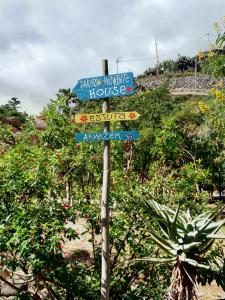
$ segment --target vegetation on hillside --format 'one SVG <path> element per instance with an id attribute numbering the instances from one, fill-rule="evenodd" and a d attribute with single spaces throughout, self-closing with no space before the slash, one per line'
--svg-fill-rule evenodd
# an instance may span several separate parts
<path id="1" fill-rule="evenodd" d="M 199 62 L 195 62 L 196 58 L 197 57 L 192 57 L 182 56 L 179 54 L 177 59 L 175 60 L 170 59 L 168 60 L 164 60 L 154 67 L 151 67 L 146 70 L 143 74 L 143 76 L 149 76 L 147 75 L 155 76 L 158 74 L 166 74 L 164 75 L 172 74 L 176 73 L 176 75 L 179 75 L 179 71 L 182 74 L 187 72 L 188 71 L 193 73 L 195 69 L 195 63 L 198 73 L 201 69 L 201 66 Z"/>
<path id="2" fill-rule="evenodd" d="M 21 113 L 19 110 L 20 100 L 17 99 L 19 98 L 13 97 L 7 102 L 9 103 L 0 106 L 0 122 L 11 122 L 9 121 L 13 119 L 18 121 L 14 121 L 15 123 L 21 125 L 19 124 L 24 123 L 27 117 L 27 115 L 24 111 L 24 113 Z M 13 125 L 13 124 L 14 123 L 10 124 Z"/>

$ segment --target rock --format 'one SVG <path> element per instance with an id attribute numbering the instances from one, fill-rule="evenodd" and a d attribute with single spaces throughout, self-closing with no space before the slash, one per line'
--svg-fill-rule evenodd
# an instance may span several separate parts
<path id="1" fill-rule="evenodd" d="M 43 116 L 40 116 L 36 117 L 36 127 L 38 130 L 42 130 L 41 131 L 46 129 L 47 125 L 46 118 Z"/>
<path id="2" fill-rule="evenodd" d="M 2 288 L 1 286 L 1 291 L 0 295 L 7 296 L 12 296 L 17 294 L 17 291 L 10 286 L 6 284 L 3 284 Z M 20 286 L 16 286 L 20 288 L 22 285 Z"/>
<path id="3" fill-rule="evenodd" d="M 170 80 L 170 88 L 173 89 L 191 89 L 195 88 L 209 90 L 216 85 L 216 80 L 208 76 L 204 75 L 200 75 L 198 74 L 196 79 L 196 81 L 194 76 L 175 77 L 171 79 Z M 163 78 L 159 79 L 155 76 L 147 76 L 143 77 L 137 77 L 136 82 L 139 87 L 150 88 L 155 88 L 162 84 L 166 79 Z M 223 80 L 223 85 L 225 85 L 225 83 Z"/>
<path id="4" fill-rule="evenodd" d="M 21 120 L 17 117 L 7 117 L 2 120 L 3 123 L 18 127 L 22 126 L 21 125 Z"/>
<path id="5" fill-rule="evenodd" d="M 4 275 L 4 279 L 11 283 L 18 289 L 22 291 L 23 289 L 23 291 L 27 290 L 27 279 L 28 277 L 22 271 L 18 271 L 18 273 L 11 275 L 11 273 L 6 272 L 2 275 Z M 0 296 L 4 296 L 8 297 L 9 296 L 13 296 L 17 294 L 18 292 L 18 291 L 4 281 L 0 280 Z"/>

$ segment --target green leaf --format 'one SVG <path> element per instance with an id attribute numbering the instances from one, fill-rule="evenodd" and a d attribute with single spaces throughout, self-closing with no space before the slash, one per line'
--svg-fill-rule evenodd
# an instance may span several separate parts
<path id="1" fill-rule="evenodd" d="M 191 249 L 197 246 L 201 245 L 201 242 L 192 242 L 194 243 L 187 244 L 179 245 L 175 248 L 177 251 L 181 250 L 185 252 L 186 252 Z"/>
<path id="2" fill-rule="evenodd" d="M 185 262 L 193 266 L 206 269 L 209 270 L 210 268 L 210 267 L 199 263 L 195 260 L 194 259 L 186 258 L 180 256 L 181 261 Z"/>
<path id="3" fill-rule="evenodd" d="M 211 234 L 212 235 L 207 235 L 206 238 L 209 239 L 225 239 L 225 235 L 221 235 Z"/>
<path id="4" fill-rule="evenodd" d="M 169 259 L 163 258 L 156 258 L 146 257 L 142 257 L 144 258 L 139 258 L 131 260 L 130 263 L 138 261 L 144 261 L 148 262 L 161 263 L 171 263 L 176 261 L 176 258 L 167 258 Z"/>
<path id="5" fill-rule="evenodd" d="M 152 230 L 151 229 L 150 233 L 152 237 L 152 238 L 158 245 L 161 249 L 172 255 L 176 255 L 176 250 L 175 252 L 172 248 L 171 250 L 171 244 L 167 241 L 159 236 L 157 233 Z"/>

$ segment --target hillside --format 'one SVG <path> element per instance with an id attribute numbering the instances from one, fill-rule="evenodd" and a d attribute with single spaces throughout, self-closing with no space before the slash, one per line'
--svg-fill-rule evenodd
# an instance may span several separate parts
<path id="1" fill-rule="evenodd" d="M 192 90 L 196 89 L 205 92 L 207 92 L 212 88 L 216 87 L 217 81 L 216 79 L 211 77 L 207 75 L 199 74 L 197 74 L 197 77 L 193 76 L 179 76 L 182 74 L 178 74 L 174 73 L 171 77 L 161 76 L 140 76 L 136 78 L 136 81 L 138 88 L 143 89 L 156 88 L 168 81 L 170 89 L 173 93 L 173 91 Z M 223 80 L 223 85 L 225 85 L 225 80 Z"/>

